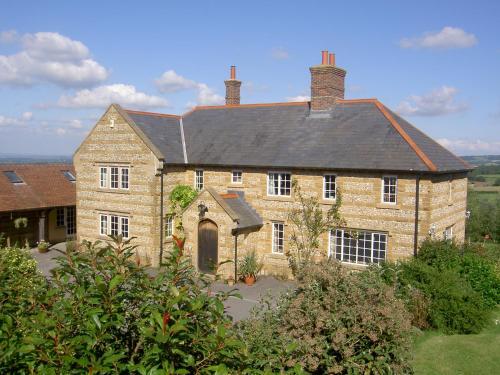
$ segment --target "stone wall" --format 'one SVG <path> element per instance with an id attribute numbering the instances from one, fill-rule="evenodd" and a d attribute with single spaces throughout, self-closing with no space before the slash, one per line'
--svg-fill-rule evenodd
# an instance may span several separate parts
<path id="1" fill-rule="evenodd" d="M 158 217 L 159 202 L 156 191 L 159 184 L 159 177 L 155 175 L 157 169 L 159 165 L 158 160 L 148 147 L 114 107 L 110 108 L 99 121 L 77 151 L 74 157 L 74 163 L 77 176 L 77 232 L 79 241 L 86 240 L 93 241 L 107 238 L 99 236 L 99 213 L 117 214 L 129 217 L 130 235 L 136 237 L 135 243 L 138 247 L 137 252 L 144 262 L 157 263 L 157 245 L 159 240 L 155 237 Z M 130 167 L 129 190 L 120 190 L 100 189 L 99 184 L 99 166 L 126 166 Z M 114 126 L 110 127 L 113 119 Z"/>

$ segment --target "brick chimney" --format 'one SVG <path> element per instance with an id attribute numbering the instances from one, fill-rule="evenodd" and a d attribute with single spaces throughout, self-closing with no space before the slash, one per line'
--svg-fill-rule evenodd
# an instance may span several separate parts
<path id="1" fill-rule="evenodd" d="M 332 108 L 337 98 L 344 99 L 344 87 L 346 72 L 345 70 L 335 66 L 335 57 L 334 53 L 328 54 L 328 51 L 322 51 L 322 64 L 310 67 L 311 77 L 311 110 L 327 110 Z"/>
<path id="2" fill-rule="evenodd" d="M 225 99 L 226 105 L 240 105 L 240 89 L 242 81 L 236 80 L 236 67 L 231 65 L 230 75 L 230 79 L 225 81 L 226 90 L 226 94 Z"/>

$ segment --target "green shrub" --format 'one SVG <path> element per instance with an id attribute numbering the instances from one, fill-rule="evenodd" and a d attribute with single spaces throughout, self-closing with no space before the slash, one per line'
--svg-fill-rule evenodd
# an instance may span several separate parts
<path id="1" fill-rule="evenodd" d="M 481 294 L 484 304 L 491 308 L 500 303 L 500 278 L 495 268 L 495 260 L 489 258 L 481 245 L 463 245 L 459 246 L 448 241 L 427 241 L 422 244 L 418 255 L 418 259 L 431 266 L 439 270 L 452 270 L 457 273 L 465 279 L 473 290 Z"/>
<path id="2" fill-rule="evenodd" d="M 387 263 L 377 268 L 373 268 L 374 272 L 379 274 L 386 283 L 395 287 L 397 291 L 397 295 L 404 300 L 408 310 L 413 314 L 412 323 L 416 326 L 423 329 L 431 327 L 446 333 L 477 333 L 483 328 L 487 321 L 489 311 L 499 302 L 500 288 L 500 280 L 495 270 L 494 263 L 479 253 L 474 246 L 458 246 L 448 241 L 427 241 L 422 244 L 417 258 L 396 264 Z"/>
<path id="3" fill-rule="evenodd" d="M 320 374 L 325 373 L 407 373 L 411 371 L 408 364 L 408 360 L 412 329 L 408 313 L 401 301 L 394 296 L 393 289 L 385 285 L 378 276 L 372 272 L 353 273 L 343 268 L 338 262 L 332 260 L 308 266 L 299 274 L 297 291 L 282 295 L 275 308 L 266 308 L 255 311 L 253 316 L 248 320 L 240 323 L 239 328 L 244 341 L 248 344 L 250 353 L 249 360 L 252 367 L 265 367 L 270 371 L 277 372 L 302 367 L 308 372 Z"/>
<path id="4" fill-rule="evenodd" d="M 135 247 L 117 237 L 114 243 L 106 246 L 89 243 L 59 259 L 50 282 L 28 294 L 24 308 L 20 312 L 18 302 L 13 294 L 15 286 L 7 285 L 2 281 L 14 278 L 12 269 L 3 268 L 1 289 L 3 306 L 0 310 L 0 373 L 62 373 L 66 374 L 147 373 L 223 373 L 229 369 L 239 372 L 245 347 L 230 330 L 231 322 L 224 312 L 223 301 L 229 294 L 212 295 L 206 292 L 208 280 L 196 274 L 189 259 L 182 256 L 181 249 L 177 248 L 165 258 L 165 265 L 154 278 L 131 261 Z M 30 272 L 36 273 L 30 260 L 24 257 L 14 265 L 27 263 Z"/>

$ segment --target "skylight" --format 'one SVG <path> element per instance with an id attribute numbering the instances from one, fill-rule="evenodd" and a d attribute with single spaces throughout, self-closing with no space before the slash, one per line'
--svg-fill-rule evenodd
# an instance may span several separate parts
<path id="1" fill-rule="evenodd" d="M 62 171 L 62 172 L 68 181 L 73 182 L 77 181 L 76 180 L 76 177 L 73 175 L 71 171 L 65 170 L 66 171 Z"/>
<path id="2" fill-rule="evenodd" d="M 4 175 L 8 178 L 11 183 L 16 184 L 20 184 L 25 182 L 13 171 L 3 171 Z"/>

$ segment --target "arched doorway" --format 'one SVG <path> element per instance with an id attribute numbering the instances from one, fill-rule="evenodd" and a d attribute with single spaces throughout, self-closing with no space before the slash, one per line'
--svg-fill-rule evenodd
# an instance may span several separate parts
<path id="1" fill-rule="evenodd" d="M 218 262 L 218 229 L 216 224 L 209 220 L 204 220 L 199 223 L 198 230 L 198 267 L 200 271 L 207 273 L 213 273 Z"/>

